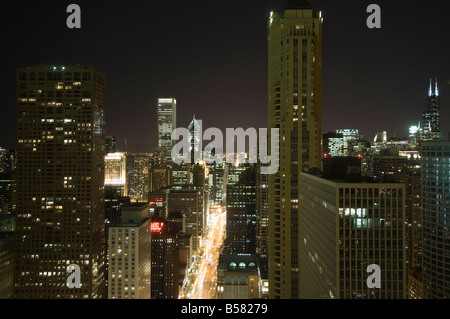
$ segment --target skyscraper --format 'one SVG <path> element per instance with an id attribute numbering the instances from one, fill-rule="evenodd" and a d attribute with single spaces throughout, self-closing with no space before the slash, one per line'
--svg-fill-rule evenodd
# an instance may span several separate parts
<path id="1" fill-rule="evenodd" d="M 127 196 L 128 192 L 127 178 L 126 165 L 126 153 L 108 153 L 105 157 L 105 187 L 109 187 L 116 190 L 120 196 Z"/>
<path id="2" fill-rule="evenodd" d="M 450 232 L 449 228 L 450 222 L 450 199 L 449 195 L 450 191 L 449 180 L 450 170 L 449 166 L 450 160 L 450 142 L 427 142 L 422 144 L 422 200 L 423 224 L 422 228 L 423 234 L 422 252 L 423 290 L 424 298 L 429 299 L 445 299 L 450 298 L 450 275 L 449 271 L 450 267 Z"/>
<path id="3" fill-rule="evenodd" d="M 436 79 L 434 87 L 431 78 L 428 93 L 427 106 L 427 110 L 423 114 L 421 126 L 422 132 L 421 140 L 425 141 L 434 140 L 438 140 L 440 133 L 440 102 L 438 84 L 437 79 Z"/>
<path id="4" fill-rule="evenodd" d="M 172 131 L 176 128 L 176 99 L 172 98 L 158 98 L 157 115 L 158 142 L 158 147 L 164 149 L 167 157 L 170 161 L 171 157 L 171 150 L 174 144 L 171 138 Z"/>
<path id="5" fill-rule="evenodd" d="M 245 254 L 256 255 L 256 166 L 251 166 L 241 173 L 239 180 L 236 184 L 227 184 L 227 223 L 226 230 L 227 236 L 224 242 L 224 254 L 230 255 Z"/>
<path id="6" fill-rule="evenodd" d="M 405 186 L 401 183 L 388 183 L 353 181 L 361 174 L 355 173 L 355 176 L 335 175 L 333 179 L 323 178 L 328 175 L 301 173 L 302 177 L 300 205 L 301 209 L 300 222 L 300 285 L 299 296 L 303 299 L 406 299 L 405 233 Z M 369 265 L 378 265 L 380 270 L 380 288 L 370 287 L 366 282 L 371 273 L 367 271 Z M 347 164 L 353 167 L 353 159 Z"/>
<path id="7" fill-rule="evenodd" d="M 169 230 L 168 221 L 159 216 L 156 215 L 151 218 L 151 227 L 150 225 L 152 239 L 151 252 L 151 295 L 152 299 L 177 299 L 179 292 L 178 286 L 179 282 L 179 249 L 177 233 Z"/>
<path id="8" fill-rule="evenodd" d="M 104 184 L 104 160 L 105 138 L 104 133 L 105 77 L 92 67 L 79 65 L 54 67 L 41 65 L 19 69 L 17 73 L 18 114 L 17 211 L 17 248 L 15 296 L 21 298 L 99 298 L 105 297 L 104 272 L 105 263 Z M 66 285 L 69 275 L 66 267 L 72 264 L 79 265 L 81 288 L 70 288 Z"/>
<path id="9" fill-rule="evenodd" d="M 150 299 L 151 293 L 151 247 L 150 218 L 148 212 L 149 204 L 140 202 L 122 207 L 122 218 L 119 224 L 109 228 L 108 252 L 109 258 L 108 287 L 108 299 Z"/>
<path id="10" fill-rule="evenodd" d="M 298 251 L 299 179 L 300 173 L 314 167 L 321 167 L 322 152 L 321 137 L 321 84 L 322 52 L 322 18 L 320 12 L 314 12 L 307 0 L 289 0 L 283 13 L 271 13 L 268 28 L 268 64 L 269 80 L 268 84 L 269 112 L 269 127 L 280 129 L 280 165 L 278 173 L 269 176 L 269 256 L 269 298 L 289 299 L 298 297 Z"/>

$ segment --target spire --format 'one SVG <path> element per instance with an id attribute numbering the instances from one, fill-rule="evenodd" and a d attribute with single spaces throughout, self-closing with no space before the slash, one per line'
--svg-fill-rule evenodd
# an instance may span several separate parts
<path id="1" fill-rule="evenodd" d="M 288 0 L 286 7 L 286 10 L 291 10 L 308 9 L 312 9 L 312 8 L 309 3 L 308 0 Z"/>
<path id="2" fill-rule="evenodd" d="M 430 77 L 430 83 L 428 96 L 431 97 L 432 95 L 432 80 Z"/>
<path id="3" fill-rule="evenodd" d="M 439 96 L 438 83 L 437 77 L 436 76 L 435 89 L 435 95 L 436 97 Z"/>

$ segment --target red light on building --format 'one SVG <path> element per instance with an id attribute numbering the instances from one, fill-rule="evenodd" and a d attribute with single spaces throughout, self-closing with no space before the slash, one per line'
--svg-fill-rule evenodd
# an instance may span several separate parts
<path id="1" fill-rule="evenodd" d="M 160 222 L 155 222 L 151 223 L 150 227 L 150 231 L 153 232 L 161 232 L 162 229 L 164 225 L 164 223 Z"/>
<path id="2" fill-rule="evenodd" d="M 357 157 L 360 158 L 363 156 L 360 154 L 358 154 Z"/>
<path id="3" fill-rule="evenodd" d="M 324 158 L 328 158 L 328 154 L 326 153 L 324 153 L 323 156 Z"/>

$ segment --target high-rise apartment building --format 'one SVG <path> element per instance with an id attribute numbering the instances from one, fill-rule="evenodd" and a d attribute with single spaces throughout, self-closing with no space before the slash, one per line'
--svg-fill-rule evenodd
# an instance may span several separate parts
<path id="1" fill-rule="evenodd" d="M 152 154 L 150 167 L 150 182 L 151 188 L 150 186 L 151 191 L 157 191 L 167 187 L 173 184 L 172 169 L 165 155 L 165 150 L 162 148 L 155 148 Z"/>
<path id="2" fill-rule="evenodd" d="M 429 299 L 443 299 L 450 298 L 450 232 L 449 228 L 450 222 L 450 186 L 449 182 L 450 170 L 450 142 L 446 141 L 440 142 L 427 142 L 422 144 L 422 183 L 423 239 L 422 253 L 423 289 L 424 298 Z"/>
<path id="3" fill-rule="evenodd" d="M 320 12 L 314 12 L 307 0 L 289 0 L 284 11 L 280 13 L 271 12 L 268 28 L 268 70 L 269 128 L 279 128 L 280 137 L 279 166 L 278 173 L 269 175 L 269 262 L 269 298 L 293 299 L 298 297 L 298 280 L 299 260 L 298 243 L 299 193 L 300 173 L 314 167 L 321 167 L 322 154 L 321 103 L 322 31 L 323 20 Z"/>
<path id="4" fill-rule="evenodd" d="M 104 126 L 105 94 L 105 77 L 92 67 L 79 65 L 57 67 L 41 65 L 24 68 L 17 71 L 18 138 L 17 157 L 17 225 L 16 234 L 21 240 L 17 241 L 15 292 L 16 298 L 105 298 L 104 274 L 105 260 L 104 154 L 105 145 Z M 72 264 L 79 265 L 81 288 L 71 288 L 67 286 L 68 273 L 66 267 Z"/>

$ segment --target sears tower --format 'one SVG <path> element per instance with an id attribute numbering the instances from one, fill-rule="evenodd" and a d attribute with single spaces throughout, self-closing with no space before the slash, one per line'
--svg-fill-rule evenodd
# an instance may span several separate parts
<path id="1" fill-rule="evenodd" d="M 437 79 L 436 79 L 434 87 L 431 78 L 428 93 L 428 97 L 427 110 L 423 113 L 422 126 L 421 124 L 422 132 L 422 140 L 427 141 L 438 140 L 440 133 L 440 102 L 438 84 Z"/>

